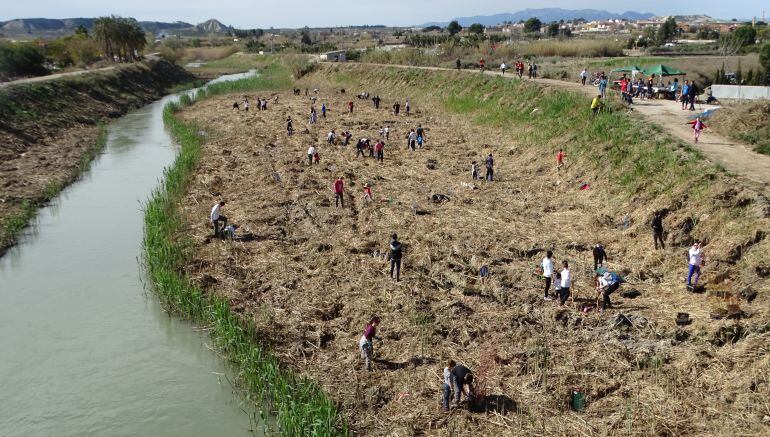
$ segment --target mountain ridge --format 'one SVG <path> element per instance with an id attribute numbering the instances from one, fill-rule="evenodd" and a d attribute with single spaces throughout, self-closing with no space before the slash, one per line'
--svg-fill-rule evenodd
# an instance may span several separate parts
<path id="1" fill-rule="evenodd" d="M 487 26 L 501 24 L 505 22 L 510 21 L 514 23 L 536 17 L 545 23 L 555 21 L 564 20 L 566 21 L 581 18 L 591 21 L 596 20 L 622 19 L 633 20 L 648 19 L 656 15 L 652 13 L 643 13 L 632 11 L 627 11 L 620 14 L 596 9 L 581 9 L 577 10 L 557 8 L 547 8 L 535 9 L 529 8 L 513 13 L 504 13 L 489 15 L 480 15 L 468 17 L 458 17 L 445 22 L 431 22 L 420 25 L 420 27 L 437 26 L 446 26 L 450 22 L 455 20 L 465 27 L 474 23 L 478 23 Z"/>
<path id="2" fill-rule="evenodd" d="M 21 18 L 4 21 L 0 21 L 0 32 L 18 35 L 22 34 L 53 33 L 64 35 L 73 33 L 77 27 L 82 25 L 90 31 L 96 18 L 80 18 L 51 19 L 47 18 Z M 193 24 L 181 21 L 172 22 L 150 21 L 138 21 L 138 23 L 145 31 L 155 33 L 166 31 L 186 31 L 202 33 L 225 33 L 231 30 L 232 26 L 225 25 L 216 19 L 210 19 L 198 24 Z"/>

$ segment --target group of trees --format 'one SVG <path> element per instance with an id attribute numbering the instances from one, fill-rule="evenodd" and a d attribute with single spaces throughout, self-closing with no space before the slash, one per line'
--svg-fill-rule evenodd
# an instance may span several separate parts
<path id="1" fill-rule="evenodd" d="M 16 44 L 0 42 L 0 80 L 8 80 L 25 76 L 35 76 L 44 75 L 48 73 L 45 63 L 45 54 L 41 48 L 33 44 L 27 43 Z"/>
<path id="2" fill-rule="evenodd" d="M 109 59 L 126 60 L 137 60 L 140 51 L 146 46 L 147 42 L 145 33 L 136 20 L 129 18 L 124 18 L 115 16 L 97 18 L 94 22 L 93 32 L 95 37 L 103 46 L 104 53 Z"/>

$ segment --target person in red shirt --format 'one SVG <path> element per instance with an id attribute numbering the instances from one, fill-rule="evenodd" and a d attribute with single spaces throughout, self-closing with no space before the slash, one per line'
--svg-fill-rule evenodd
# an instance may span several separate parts
<path id="1" fill-rule="evenodd" d="M 373 201 L 372 193 L 370 185 L 367 182 L 364 186 L 364 202 L 367 203 Z"/>
<path id="2" fill-rule="evenodd" d="M 335 207 L 339 207 L 341 205 L 344 209 L 344 200 L 343 196 L 344 190 L 344 177 L 340 176 L 334 183 L 335 200 Z"/>
<path id="3" fill-rule="evenodd" d="M 559 149 L 559 150 L 556 155 L 557 168 L 557 172 L 562 166 L 563 168 L 564 163 L 563 161 L 565 156 L 566 156 L 563 150 L 564 149 Z"/>
<path id="4" fill-rule="evenodd" d="M 483 58 L 479 60 L 479 66 L 482 72 L 484 72 L 483 71 L 485 67 L 485 62 Z"/>
<path id="5" fill-rule="evenodd" d="M 374 147 L 376 160 L 380 162 L 384 162 L 384 142 L 381 140 L 376 143 Z"/>
<path id="6" fill-rule="evenodd" d="M 349 111 L 349 113 L 353 113 L 353 109 L 354 105 L 353 101 L 349 101 L 347 105 L 348 105 Z"/>

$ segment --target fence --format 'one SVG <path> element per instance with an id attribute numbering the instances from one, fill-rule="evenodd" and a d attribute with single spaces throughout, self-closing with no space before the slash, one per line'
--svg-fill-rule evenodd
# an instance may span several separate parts
<path id="1" fill-rule="evenodd" d="M 770 99 L 770 87 L 766 86 L 753 86 L 731 85 L 711 85 L 713 96 L 719 99 L 744 99 L 749 100 Z"/>

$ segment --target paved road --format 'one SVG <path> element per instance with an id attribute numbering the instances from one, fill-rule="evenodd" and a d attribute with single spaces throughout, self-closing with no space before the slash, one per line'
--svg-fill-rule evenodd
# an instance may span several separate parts
<path id="1" fill-rule="evenodd" d="M 639 114 L 661 127 L 671 135 L 688 143 L 701 152 L 710 160 L 721 165 L 729 172 L 743 178 L 763 191 L 770 192 L 770 156 L 759 154 L 751 150 L 750 146 L 740 143 L 707 130 L 702 135 L 698 143 L 694 143 L 692 130 L 687 123 L 694 112 L 680 110 L 681 106 L 675 102 L 664 100 L 641 100 L 635 99 L 632 107 L 635 113 Z M 582 92 L 587 96 L 586 109 L 590 103 L 589 98 L 597 95 L 597 88 L 588 85 L 582 86 L 577 81 L 572 82 L 550 79 L 524 79 L 531 80 L 539 84 Z M 456 71 L 452 69 L 436 67 L 418 67 L 398 65 L 368 64 L 373 66 L 426 69 L 433 70 Z M 486 71 L 485 74 L 500 76 L 500 71 Z M 474 70 L 460 70 L 472 74 L 480 74 Z M 697 105 L 704 110 L 708 107 Z M 504 76 L 512 79 L 513 75 Z"/>

